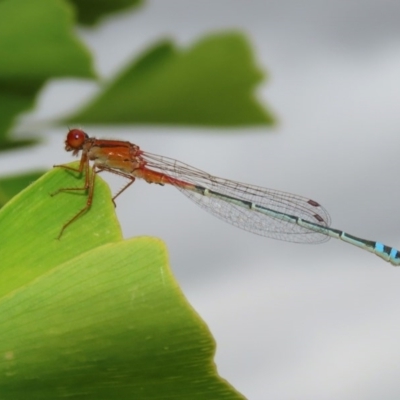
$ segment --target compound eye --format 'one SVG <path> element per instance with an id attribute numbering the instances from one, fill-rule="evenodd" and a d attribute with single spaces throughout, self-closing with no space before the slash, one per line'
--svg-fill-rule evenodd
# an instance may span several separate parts
<path id="1" fill-rule="evenodd" d="M 79 129 L 72 129 L 68 132 L 67 137 L 65 143 L 68 148 L 73 149 L 81 149 L 85 141 L 88 137 L 88 135 L 83 131 Z"/>

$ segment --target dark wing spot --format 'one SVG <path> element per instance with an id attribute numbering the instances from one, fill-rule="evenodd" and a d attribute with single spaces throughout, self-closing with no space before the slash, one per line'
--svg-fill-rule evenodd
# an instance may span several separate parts
<path id="1" fill-rule="evenodd" d="M 313 200 L 308 200 L 308 204 L 313 205 L 311 206 L 319 207 L 320 205 L 320 204 Z"/>

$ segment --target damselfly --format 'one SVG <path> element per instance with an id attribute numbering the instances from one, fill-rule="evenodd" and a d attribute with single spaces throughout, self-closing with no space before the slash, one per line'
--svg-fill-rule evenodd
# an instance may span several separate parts
<path id="1" fill-rule="evenodd" d="M 396 266 L 400 265 L 400 254 L 398 250 L 378 242 L 362 239 L 330 227 L 330 218 L 328 212 L 316 201 L 296 195 L 237 182 L 216 177 L 176 160 L 142 151 L 138 146 L 129 142 L 116 140 L 103 140 L 90 137 L 81 129 L 72 129 L 68 132 L 65 144 L 66 151 L 71 151 L 76 156 L 82 151 L 79 167 L 75 168 L 67 165 L 59 165 L 55 166 L 85 174 L 85 182 L 83 187 L 63 188 L 54 193 L 83 190 L 87 192 L 86 205 L 74 216 L 63 225 L 58 238 L 62 236 L 66 228 L 91 208 L 94 192 L 94 183 L 97 172 L 107 171 L 128 179 L 128 183 L 113 197 L 113 201 L 139 177 L 150 183 L 173 186 L 210 213 L 233 225 L 256 234 L 284 241 L 303 243 L 318 243 L 326 241 L 331 237 L 339 239 L 373 253 Z"/>

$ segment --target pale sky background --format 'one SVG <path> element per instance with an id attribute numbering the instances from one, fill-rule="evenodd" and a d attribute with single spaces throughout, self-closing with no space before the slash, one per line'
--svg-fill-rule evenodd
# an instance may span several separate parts
<path id="1" fill-rule="evenodd" d="M 400 247 L 400 222 L 398 173 L 400 166 L 400 2 L 385 0 L 256 1 L 230 0 L 207 1 L 181 0 L 152 0 L 139 12 L 125 13 L 105 20 L 95 29 L 77 31 L 95 54 L 98 70 L 103 77 L 111 76 L 133 57 L 159 39 L 168 36 L 183 46 L 189 46 L 207 33 L 237 28 L 247 33 L 254 48 L 257 65 L 270 72 L 270 79 L 258 89 L 258 95 L 279 117 L 277 128 L 238 129 L 231 133 L 207 129 L 150 127 L 89 131 L 92 135 L 130 140 L 150 152 L 172 157 L 219 176 L 294 193 L 315 199 L 330 211 L 334 227 L 358 236 Z M 373 255 L 336 240 L 320 245 L 297 245 L 256 236 L 235 228 L 206 213 L 172 188 L 155 186 L 139 182 L 119 199 L 117 210 L 125 237 L 150 235 L 162 238 L 168 246 L 171 266 L 189 301 L 207 323 L 217 342 L 216 361 L 219 373 L 250 400 L 396 400 L 400 398 L 400 271 Z M 66 129 L 42 129 L 45 144 L 34 149 L 2 155 L 0 166 L 2 173 L 41 168 L 72 161 L 62 148 Z M 95 90 L 95 84 L 66 81 L 47 85 L 35 112 L 21 123 L 21 129 L 75 107 Z"/>

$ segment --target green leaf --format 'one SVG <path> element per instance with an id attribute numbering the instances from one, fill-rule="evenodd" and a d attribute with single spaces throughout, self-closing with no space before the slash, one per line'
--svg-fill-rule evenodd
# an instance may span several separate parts
<path id="1" fill-rule="evenodd" d="M 117 12 L 123 10 L 127 8 L 136 7 L 142 4 L 144 2 L 141 0 L 68 0 L 73 3 L 77 11 L 77 17 L 79 22 L 83 24 L 90 25 L 95 24 L 98 20 L 107 15 L 111 13 Z"/>
<path id="2" fill-rule="evenodd" d="M 71 398 L 78 399 L 214 399 L 245 399 L 218 375 L 212 359 L 215 351 L 215 344 L 206 326 L 186 301 L 169 268 L 165 246 L 160 240 L 143 237 L 124 241 L 115 217 L 108 187 L 100 178 L 96 180 L 94 201 L 91 209 L 68 228 L 60 240 L 55 239 L 62 225 L 86 203 L 85 194 L 62 193 L 52 197 L 48 194 L 62 187 L 77 187 L 84 183 L 66 170 L 54 169 L 12 199 L 0 212 L 0 355 L 0 391 L 2 400 Z"/>
<path id="3" fill-rule="evenodd" d="M 78 40 L 73 31 L 73 16 L 71 8 L 68 4 L 60 0 L 3 0 L 0 4 L 0 142 L 6 140 L 6 133 L 17 115 L 33 106 L 36 94 L 48 79 L 57 77 L 70 76 L 85 78 L 93 78 L 95 75 L 92 69 L 90 55 L 82 43 Z"/>
<path id="4" fill-rule="evenodd" d="M 24 174 L 16 175 L 5 177 L 0 178 L 0 208 L 14 196 L 42 175 L 45 171 L 34 171 Z"/>
<path id="5" fill-rule="evenodd" d="M 0 138 L 0 152 L 3 152 L 8 151 L 12 149 L 19 149 L 25 147 L 30 147 L 37 144 L 40 140 L 41 139 L 33 138 L 16 139 L 7 137 L 3 139 Z"/>
<path id="6" fill-rule="evenodd" d="M 122 239 L 118 222 L 115 216 L 109 188 L 101 179 L 96 179 L 95 196 L 95 201 L 88 213 L 80 218 L 66 230 L 61 240 L 56 240 L 64 223 L 73 217 L 86 203 L 87 196 L 82 190 L 74 193 L 60 193 L 54 197 L 50 195 L 59 189 L 67 187 L 83 187 L 83 181 L 76 178 L 76 174 L 65 170 L 53 169 L 10 200 L 0 211 L 0 251 L 1 257 L 0 282 L 0 296 L 22 286 L 58 265 L 82 253 L 106 243 L 118 241 Z M 6 270 L 4 261 L 10 269 Z"/>
<path id="7" fill-rule="evenodd" d="M 254 95 L 254 89 L 262 79 L 262 72 L 255 66 L 252 53 L 245 37 L 238 32 L 212 35 L 202 40 L 187 50 L 177 50 L 170 41 L 159 44 L 131 65 L 90 104 L 83 110 L 68 120 L 67 123 L 113 123 L 145 123 L 184 124 L 218 126 L 227 126 L 269 124 L 273 123 L 273 116 L 259 104 Z"/>

